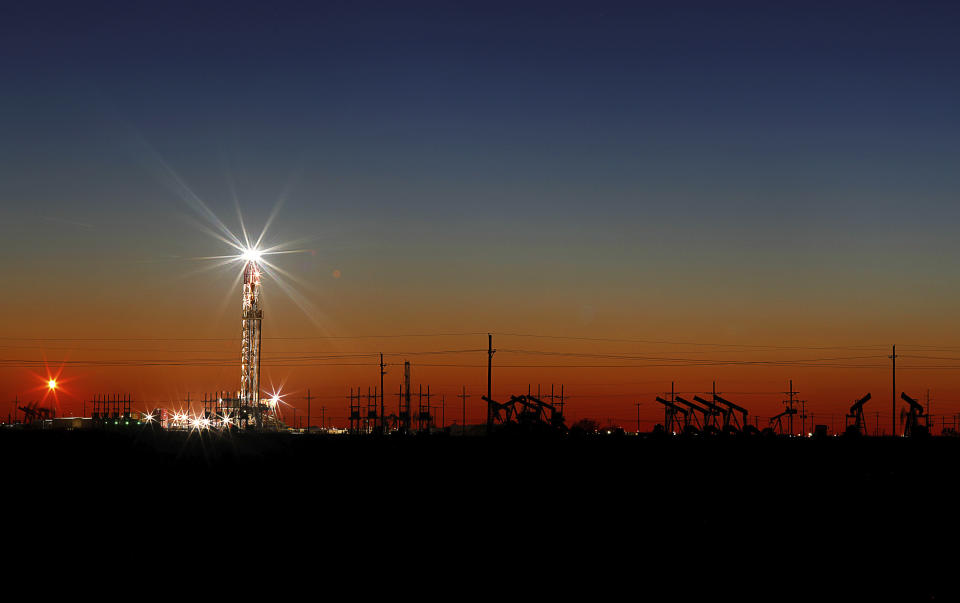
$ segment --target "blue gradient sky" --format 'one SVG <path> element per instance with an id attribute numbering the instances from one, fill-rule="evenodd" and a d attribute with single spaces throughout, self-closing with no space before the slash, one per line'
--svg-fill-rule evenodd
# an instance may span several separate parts
<path id="1" fill-rule="evenodd" d="M 309 237 L 314 254 L 288 258 L 283 265 L 307 283 L 310 320 L 289 302 L 273 297 L 273 331 L 346 333 L 452 329 L 643 335 L 655 338 L 766 343 L 783 338 L 801 343 L 949 342 L 960 333 L 956 315 L 960 158 L 960 7 L 950 2 L 374 3 L 37 3 L 3 7 L 0 24 L 0 247 L 16 297 L 2 302 L 24 319 L 6 328 L 11 335 L 40 336 L 55 333 L 229 333 L 235 318 L 228 291 L 234 275 L 182 276 L 196 267 L 183 258 L 229 251 L 193 226 L 164 163 L 235 230 L 231 179 L 249 225 L 259 229 L 282 194 L 287 200 L 268 238 L 278 241 Z M 225 304 L 221 319 L 211 320 L 200 310 Z M 180 320 L 169 310 L 191 301 Z"/>

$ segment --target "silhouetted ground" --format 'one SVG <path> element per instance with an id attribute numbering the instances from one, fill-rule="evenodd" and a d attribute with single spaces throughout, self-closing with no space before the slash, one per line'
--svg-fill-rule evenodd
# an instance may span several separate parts
<path id="1" fill-rule="evenodd" d="M 685 600 L 684 592 L 766 594 L 774 601 L 799 593 L 922 600 L 952 590 L 957 543 L 956 468 L 960 459 L 960 439 L 695 440 L 616 437 L 580 439 L 460 438 L 361 438 L 268 434 L 191 435 L 147 430 L 136 432 L 37 432 L 0 430 L 0 452 L 8 484 L 4 517 L 13 518 L 27 548 L 31 539 L 56 540 L 70 534 L 85 539 L 115 527 L 157 542 L 174 539 L 188 557 L 229 541 L 242 549 L 265 547 L 279 555 L 335 557 L 375 581 L 381 574 L 364 570 L 372 565 L 427 580 L 461 575 L 478 589 L 494 587 L 510 576 L 549 588 L 596 594 L 612 586 L 634 585 L 635 593 L 666 592 Z M 288 549 L 290 541 L 300 543 L 313 552 Z"/>

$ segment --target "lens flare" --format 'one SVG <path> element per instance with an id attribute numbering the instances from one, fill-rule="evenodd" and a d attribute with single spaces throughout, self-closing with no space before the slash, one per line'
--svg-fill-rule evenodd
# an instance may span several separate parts
<path id="1" fill-rule="evenodd" d="M 262 256 L 262 252 L 259 249 L 251 247 L 243 250 L 241 254 L 241 259 L 246 262 L 259 262 Z"/>

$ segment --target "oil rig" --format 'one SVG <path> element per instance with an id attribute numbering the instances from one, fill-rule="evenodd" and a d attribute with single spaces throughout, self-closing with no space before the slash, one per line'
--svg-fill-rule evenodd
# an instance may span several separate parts
<path id="1" fill-rule="evenodd" d="M 218 407 L 214 413 L 215 419 L 227 426 L 235 426 L 239 428 L 273 429 L 280 428 L 280 424 L 277 407 L 279 402 L 277 398 L 261 399 L 260 390 L 260 378 L 263 310 L 261 304 L 261 287 L 262 271 L 259 264 L 260 252 L 249 248 L 241 257 L 245 261 L 242 286 L 241 337 L 241 364 L 240 387 L 236 398 L 217 396 Z"/>

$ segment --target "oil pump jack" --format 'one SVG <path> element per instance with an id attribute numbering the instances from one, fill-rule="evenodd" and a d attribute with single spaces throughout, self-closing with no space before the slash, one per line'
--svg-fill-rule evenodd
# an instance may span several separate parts
<path id="1" fill-rule="evenodd" d="M 901 421 L 904 425 L 904 430 L 903 435 L 906 437 L 918 437 L 927 435 L 928 429 L 926 422 L 928 418 L 924 413 L 924 407 L 915 399 L 902 392 L 900 397 L 909 404 L 909 409 L 905 409 L 901 411 Z"/>
<path id="2" fill-rule="evenodd" d="M 665 406 L 665 422 L 664 427 L 668 433 L 683 433 L 689 424 L 689 413 L 686 409 L 682 408 L 671 402 L 657 395 L 656 401 Z"/>
<path id="3" fill-rule="evenodd" d="M 866 403 L 871 399 L 871 394 L 867 393 L 866 395 L 854 402 L 846 416 L 846 433 L 849 435 L 866 435 L 867 431 L 863 408 Z"/>
<path id="4" fill-rule="evenodd" d="M 52 408 L 40 407 L 38 402 L 35 401 L 18 407 L 20 411 L 24 413 L 24 419 L 23 423 L 26 425 L 43 425 L 44 421 L 49 420 L 55 417 L 55 412 Z"/>
<path id="5" fill-rule="evenodd" d="M 724 431 L 736 430 L 739 431 L 745 431 L 750 426 L 748 422 L 748 410 L 723 398 L 717 394 L 713 395 L 714 402 L 724 405 L 727 409 L 723 415 L 723 427 Z"/>
<path id="6" fill-rule="evenodd" d="M 785 417 L 789 417 L 797 413 L 797 409 L 789 407 L 782 412 L 770 418 L 769 424 L 772 429 L 775 423 L 776 427 L 775 432 L 783 436 L 784 430 L 782 419 Z"/>
<path id="7" fill-rule="evenodd" d="M 695 428 L 702 432 L 706 430 L 710 427 L 710 421 L 712 417 L 712 412 L 709 410 L 685 399 L 679 396 L 675 396 L 675 402 L 684 405 L 690 409 L 689 416 L 692 417 L 697 424 Z M 702 416 L 702 421 L 698 417 L 697 412 Z"/>
<path id="8" fill-rule="evenodd" d="M 723 409 L 711 402 L 697 395 L 695 395 L 693 399 L 709 411 L 709 417 L 705 416 L 705 431 L 718 432 L 722 429 L 721 423 L 724 412 Z"/>

